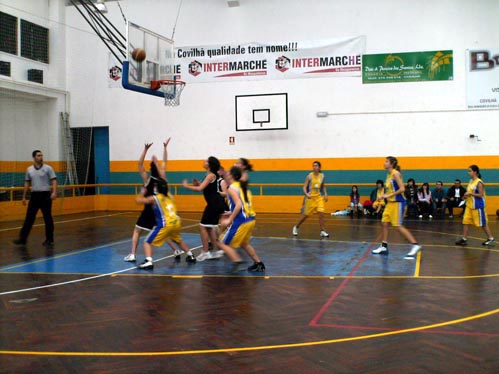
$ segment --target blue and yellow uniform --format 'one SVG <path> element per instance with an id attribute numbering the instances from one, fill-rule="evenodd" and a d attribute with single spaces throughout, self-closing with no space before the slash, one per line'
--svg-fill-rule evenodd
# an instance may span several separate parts
<path id="1" fill-rule="evenodd" d="M 180 218 L 177 214 L 176 207 L 173 201 L 169 196 L 159 193 L 153 196 L 155 201 L 153 209 L 156 219 L 156 224 L 146 238 L 146 242 L 155 246 L 162 246 L 168 238 L 177 243 L 182 241 L 180 233 L 181 227 L 181 222 Z"/>
<path id="2" fill-rule="evenodd" d="M 242 203 L 242 207 L 241 209 L 234 219 L 232 224 L 221 236 L 221 242 L 234 248 L 240 247 L 240 244 L 249 243 L 253 230 L 256 224 L 255 217 L 256 215 L 252 206 L 251 193 L 248 189 L 247 194 L 248 200 L 245 199 L 243 191 L 241 187 L 241 183 L 236 181 L 231 184 L 229 188 L 237 192 L 238 197 Z M 233 200 L 230 194 L 228 194 L 229 206 L 231 212 L 233 212 L 236 206 L 236 201 Z"/>
<path id="3" fill-rule="evenodd" d="M 397 227 L 403 225 L 403 217 L 406 204 L 406 200 L 403 194 L 398 194 L 387 198 L 387 203 L 382 216 L 382 222 L 386 222 L 391 223 L 392 226 Z M 386 183 L 385 181 L 386 194 L 392 194 L 401 189 L 394 177 L 394 174 L 399 172 L 395 169 L 387 174 Z"/>
<path id="4" fill-rule="evenodd" d="M 319 173 L 316 175 L 312 171 L 307 177 L 308 183 L 306 189 L 310 196 L 310 198 L 304 197 L 304 199 L 301 211 L 302 214 L 308 216 L 312 214 L 320 212 L 324 212 L 324 196 L 321 195 L 321 193 L 325 178 L 323 173 Z"/>
<path id="5" fill-rule="evenodd" d="M 463 220 L 463 224 L 472 224 L 478 227 L 483 227 L 487 226 L 487 216 L 485 210 L 485 191 L 482 197 L 472 196 L 474 195 L 468 195 L 465 200 L 466 204 L 466 208 L 464 214 Z M 467 187 L 467 192 L 476 194 L 479 193 L 478 187 L 480 183 L 484 184 L 480 178 L 476 178 L 475 180 L 470 180 Z"/>

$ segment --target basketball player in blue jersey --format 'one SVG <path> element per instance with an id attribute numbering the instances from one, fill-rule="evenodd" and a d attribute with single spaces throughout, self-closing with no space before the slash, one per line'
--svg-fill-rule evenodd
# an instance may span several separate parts
<path id="1" fill-rule="evenodd" d="M 168 191 L 168 185 L 166 181 L 160 178 L 154 178 L 155 184 L 156 194 L 151 196 L 145 196 L 146 192 L 145 188 L 142 189 L 142 193 L 136 197 L 137 203 L 151 205 L 155 214 L 156 224 L 147 236 L 144 242 L 144 252 L 146 257 L 144 261 L 138 265 L 138 269 L 147 270 L 151 270 L 154 268 L 153 257 L 153 246 L 162 246 L 168 239 L 175 243 L 182 251 L 186 253 L 186 262 L 194 263 L 196 260 L 186 243 L 182 240 L 180 232 L 181 228 L 181 222 L 180 218 L 177 214 L 176 207 Z"/>
<path id="2" fill-rule="evenodd" d="M 320 237 L 328 238 L 330 236 L 325 229 L 324 218 L 324 210 L 325 204 L 328 200 L 327 192 L 325 184 L 325 179 L 324 175 L 321 171 L 321 163 L 318 161 L 313 161 L 313 171 L 307 175 L 303 188 L 303 191 L 305 195 L 301 212 L 302 216 L 296 225 L 292 228 L 292 234 L 296 237 L 298 234 L 300 225 L 312 214 L 317 212 L 320 226 Z"/>
<path id="3" fill-rule="evenodd" d="M 222 235 L 220 239 L 219 245 L 232 262 L 233 266 L 232 272 L 242 271 L 240 266 L 244 263 L 235 248 L 242 247 L 253 260 L 254 264 L 247 268 L 248 271 L 261 272 L 265 272 L 265 266 L 256 253 L 255 249 L 250 244 L 251 236 L 256 223 L 255 218 L 255 214 L 252 205 L 251 193 L 247 188 L 247 183 L 241 182 L 242 170 L 235 165 L 230 170 L 227 180 L 230 185 L 227 191 L 231 214 L 221 219 L 221 226 L 228 228 Z"/>
<path id="4" fill-rule="evenodd" d="M 481 174 L 478 165 L 471 165 L 468 169 L 468 174 L 471 179 L 464 194 L 466 206 L 463 218 L 463 237 L 454 244 L 464 246 L 468 244 L 467 238 L 470 224 L 479 227 L 481 227 L 487 235 L 487 239 L 481 244 L 484 246 L 490 246 L 495 244 L 495 240 L 488 225 L 488 222 L 485 207 L 485 187 L 483 182 L 481 179 Z"/>
<path id="5" fill-rule="evenodd" d="M 404 195 L 405 188 L 400 171 L 400 167 L 396 158 L 388 155 L 384 163 L 384 168 L 388 172 L 385 184 L 386 192 L 377 200 L 381 201 L 386 199 L 387 203 L 382 216 L 383 233 L 382 238 L 382 242 L 380 246 L 372 251 L 373 254 L 388 254 L 388 232 L 389 224 L 397 228 L 402 235 L 412 244 L 410 251 L 404 258 L 407 259 L 414 259 L 422 247 L 418 243 L 409 230 L 403 226 L 403 218 L 406 202 Z"/>

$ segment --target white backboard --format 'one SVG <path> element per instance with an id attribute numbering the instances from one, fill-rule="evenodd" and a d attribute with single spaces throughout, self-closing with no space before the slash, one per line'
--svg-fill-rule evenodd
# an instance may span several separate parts
<path id="1" fill-rule="evenodd" d="M 287 93 L 276 93 L 274 94 L 242 95 L 235 97 L 236 125 L 236 131 L 282 130 L 288 129 L 288 106 Z"/>

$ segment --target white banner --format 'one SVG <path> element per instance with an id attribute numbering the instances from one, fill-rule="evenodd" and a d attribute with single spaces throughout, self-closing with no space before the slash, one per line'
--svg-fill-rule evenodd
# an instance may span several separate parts
<path id="1" fill-rule="evenodd" d="M 180 79 L 189 83 L 244 80 L 278 79 L 328 77 L 361 76 L 361 57 L 365 50 L 365 36 L 334 39 L 329 40 L 300 42 L 292 41 L 261 43 L 230 44 L 207 46 L 175 47 L 176 75 L 180 75 Z"/>
<path id="2" fill-rule="evenodd" d="M 499 49 L 483 49 L 479 50 L 466 50 L 466 71 L 467 93 L 467 105 L 469 109 L 484 109 L 499 108 Z"/>
<path id="3" fill-rule="evenodd" d="M 114 55 L 110 52 L 109 51 L 108 64 L 108 68 L 107 72 L 108 80 L 108 87 L 113 88 L 122 88 L 121 77 L 122 79 L 122 63 L 118 62 Z"/>

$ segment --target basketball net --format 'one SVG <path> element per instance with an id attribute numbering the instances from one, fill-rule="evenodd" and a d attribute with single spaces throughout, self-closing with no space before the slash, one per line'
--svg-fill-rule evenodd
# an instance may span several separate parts
<path id="1" fill-rule="evenodd" d="M 180 105 L 180 97 L 183 90 L 185 86 L 185 82 L 181 81 L 173 80 L 163 80 L 159 81 L 155 81 L 160 85 L 160 87 L 163 92 L 165 101 L 164 104 L 166 106 L 176 106 Z"/>

